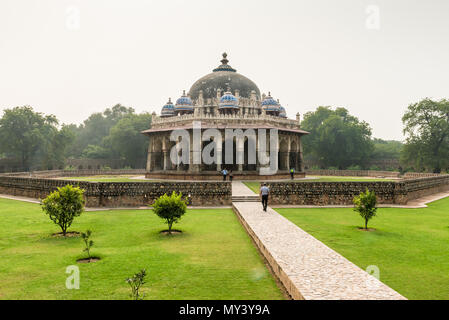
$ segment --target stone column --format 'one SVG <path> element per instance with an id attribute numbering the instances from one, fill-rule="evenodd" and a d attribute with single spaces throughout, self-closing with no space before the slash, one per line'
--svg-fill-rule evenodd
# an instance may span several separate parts
<path id="1" fill-rule="evenodd" d="M 291 144 L 291 137 L 292 136 L 288 135 L 288 141 L 287 139 L 288 144 L 287 149 L 286 162 L 286 168 L 289 172 L 290 170 L 290 160 Z"/>
<path id="2" fill-rule="evenodd" d="M 238 164 L 238 171 L 241 172 L 243 171 L 243 165 L 242 163 L 238 163 L 239 160 L 243 160 L 242 162 L 244 162 L 244 143 L 244 139 L 241 138 L 236 140 L 237 145 L 236 148 L 236 161 Z M 239 159 L 241 158 L 239 157 L 243 158 L 243 159 Z M 239 156 L 240 153 L 240 157 Z"/>
<path id="3" fill-rule="evenodd" d="M 147 160 L 146 170 L 149 172 L 151 172 L 153 170 L 152 163 L 152 148 L 153 146 L 152 139 L 151 135 L 150 135 L 148 151 Z"/>
<path id="4" fill-rule="evenodd" d="M 299 168 L 300 172 L 304 172 L 305 168 L 304 170 L 303 152 L 303 146 L 301 140 L 301 136 L 298 137 L 299 151 L 299 160 L 298 158 L 299 164 Z"/>
<path id="5" fill-rule="evenodd" d="M 220 137 L 222 138 L 218 141 L 216 141 L 216 150 L 217 154 L 216 157 L 216 161 L 217 171 L 220 172 L 221 172 L 222 168 L 222 158 L 223 160 L 222 151 L 223 137 Z"/>

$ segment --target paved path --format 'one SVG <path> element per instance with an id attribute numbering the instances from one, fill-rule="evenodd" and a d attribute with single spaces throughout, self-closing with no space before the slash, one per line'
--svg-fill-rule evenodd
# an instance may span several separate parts
<path id="1" fill-rule="evenodd" d="M 273 271 L 283 284 L 293 299 L 320 300 L 340 300 L 344 299 L 357 300 L 401 300 L 405 298 L 316 239 L 270 208 L 264 212 L 260 203 L 236 202 L 233 206 L 242 223 L 270 265 Z"/>
<path id="2" fill-rule="evenodd" d="M 243 182 L 239 181 L 233 181 L 232 184 L 232 196 L 254 196 L 255 194 L 252 190 L 247 187 Z"/>
<path id="3" fill-rule="evenodd" d="M 321 300 L 361 299 L 366 300 L 401 300 L 405 298 L 315 238 L 279 214 L 270 207 L 264 213 L 261 203 L 253 202 L 233 202 L 233 207 L 237 215 L 261 252 L 265 257 L 274 272 L 294 299 Z M 243 182 L 235 181 L 232 186 L 233 195 L 255 195 Z"/>

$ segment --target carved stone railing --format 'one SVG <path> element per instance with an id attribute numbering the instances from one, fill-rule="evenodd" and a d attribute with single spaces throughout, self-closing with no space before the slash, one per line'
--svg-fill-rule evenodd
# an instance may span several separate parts
<path id="1" fill-rule="evenodd" d="M 152 120 L 152 129 L 171 127 L 175 125 L 180 125 L 184 123 L 196 121 L 206 121 L 211 122 L 218 121 L 224 121 L 238 123 L 246 123 L 249 121 L 273 123 L 271 124 L 298 129 L 300 128 L 299 121 L 291 119 L 283 118 L 277 116 L 265 115 L 255 115 L 247 114 L 243 115 L 237 114 L 221 114 L 217 115 L 213 114 L 207 114 L 199 115 L 193 114 L 184 115 L 164 118 L 158 117 L 154 117 Z"/>

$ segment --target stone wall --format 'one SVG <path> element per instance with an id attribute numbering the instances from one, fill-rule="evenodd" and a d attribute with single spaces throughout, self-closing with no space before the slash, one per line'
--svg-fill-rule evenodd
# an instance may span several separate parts
<path id="1" fill-rule="evenodd" d="M 443 175 L 445 174 L 431 173 L 420 173 L 412 172 L 408 172 L 404 174 L 402 178 L 405 179 L 412 179 L 430 177 L 438 177 Z"/>
<path id="2" fill-rule="evenodd" d="M 271 198 L 270 203 L 274 205 L 315 205 L 319 206 L 330 205 L 351 205 L 353 197 L 368 189 L 375 192 L 380 204 L 407 204 L 408 201 L 432 194 L 447 191 L 449 190 L 449 175 L 436 177 L 405 180 L 394 182 L 381 181 L 369 182 L 270 182 L 266 182 L 270 189 Z"/>
<path id="3" fill-rule="evenodd" d="M 146 171 L 145 169 L 122 169 L 100 170 L 94 170 L 86 169 L 84 170 L 54 170 L 42 171 L 22 172 L 8 173 L 0 174 L 6 176 L 29 177 L 53 178 L 62 177 L 82 177 L 86 176 L 107 175 L 145 175 Z"/>
<path id="4" fill-rule="evenodd" d="M 221 180 L 224 178 L 220 172 L 203 172 L 199 173 L 177 172 L 173 172 L 167 171 L 165 172 L 149 172 L 145 174 L 146 178 L 151 179 L 160 179 L 179 180 L 202 181 L 214 181 Z M 233 179 L 238 180 L 247 181 L 264 179 L 265 180 L 279 180 L 290 179 L 290 173 L 280 171 L 274 175 L 268 175 L 262 176 L 255 172 L 233 172 Z M 305 178 L 305 172 L 296 172 L 295 175 L 296 178 Z"/>
<path id="5" fill-rule="evenodd" d="M 185 196 L 191 195 L 191 205 L 196 206 L 215 206 L 230 205 L 231 201 L 232 191 L 230 182 L 128 182 L 124 183 L 118 182 L 89 182 L 39 178 L 14 177 L 8 176 L 0 176 L 0 194 L 5 194 L 17 196 L 21 196 L 39 199 L 45 198 L 50 193 L 58 188 L 69 184 L 78 186 L 86 190 L 85 194 L 86 204 L 89 207 L 132 207 L 149 205 L 153 203 L 155 199 L 166 193 L 170 195 L 173 191 L 180 192 Z"/>
<path id="6" fill-rule="evenodd" d="M 322 170 L 306 170 L 306 174 L 314 176 L 314 175 L 325 176 L 349 176 L 370 177 L 385 177 L 398 178 L 400 173 L 391 171 L 383 171 L 361 170 L 328 170 L 324 169 Z"/>
<path id="7" fill-rule="evenodd" d="M 420 178 L 416 179 L 409 179 L 405 180 L 400 184 L 403 184 L 407 194 L 407 200 L 411 200 L 423 197 L 432 194 L 449 191 L 449 175 L 439 175 L 437 176 Z"/>

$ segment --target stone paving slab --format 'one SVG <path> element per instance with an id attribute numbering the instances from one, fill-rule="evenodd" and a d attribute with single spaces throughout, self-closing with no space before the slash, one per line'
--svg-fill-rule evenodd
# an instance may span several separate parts
<path id="1" fill-rule="evenodd" d="M 270 265 L 273 271 L 289 292 L 293 299 L 318 300 L 404 300 L 405 298 L 401 295 L 310 235 L 271 208 L 264 212 L 260 203 L 234 202 L 233 207 L 242 223 Z"/>
<path id="2" fill-rule="evenodd" d="M 256 195 L 253 191 L 246 186 L 243 182 L 239 181 L 233 181 L 232 184 L 232 196 L 252 196 Z"/>

